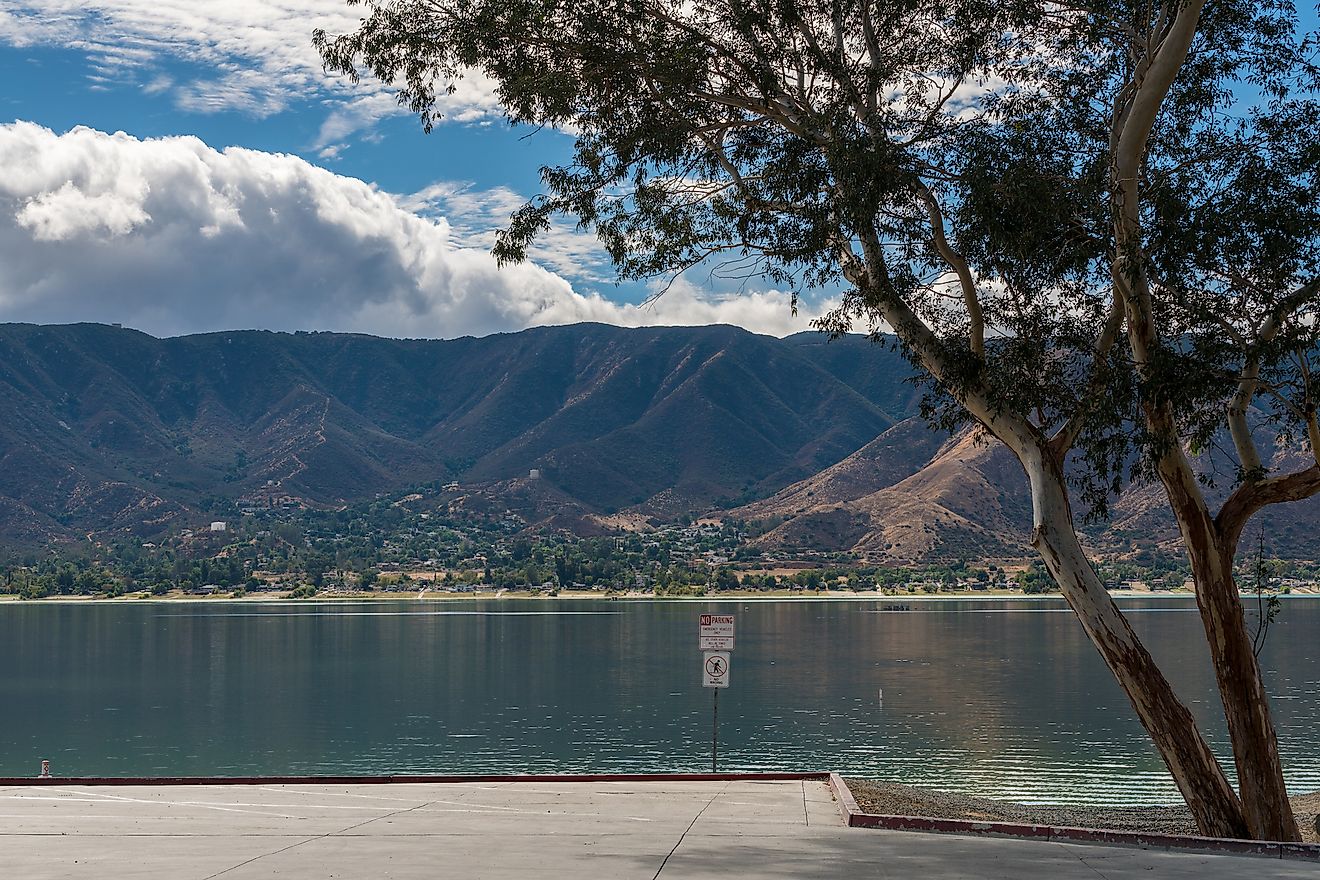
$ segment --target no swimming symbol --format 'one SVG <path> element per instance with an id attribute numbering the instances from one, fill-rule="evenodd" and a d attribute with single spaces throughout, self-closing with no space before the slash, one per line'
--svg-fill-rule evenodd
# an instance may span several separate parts
<path id="1" fill-rule="evenodd" d="M 706 652 L 703 657 L 703 686 L 710 688 L 725 688 L 729 687 L 730 654 L 726 652 Z"/>

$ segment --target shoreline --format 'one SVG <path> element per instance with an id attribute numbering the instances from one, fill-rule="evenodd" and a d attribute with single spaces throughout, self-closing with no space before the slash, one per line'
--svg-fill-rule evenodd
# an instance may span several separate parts
<path id="1" fill-rule="evenodd" d="M 461 593 L 423 591 L 418 594 L 395 592 L 340 592 L 295 599 L 286 591 L 267 591 L 236 596 L 225 594 L 197 595 L 178 592 L 160 595 L 138 592 L 118 596 L 76 595 L 49 596 L 36 599 L 23 599 L 15 594 L 0 594 L 0 605 L 59 604 L 187 603 L 314 604 L 395 602 L 436 603 L 459 601 L 481 601 L 552 602 L 566 600 L 578 601 L 711 603 L 716 602 L 876 602 L 902 606 L 918 603 L 937 603 L 955 601 L 985 602 L 1009 600 L 1034 602 L 1065 601 L 1060 593 L 1030 594 L 1019 591 L 983 591 L 963 593 L 903 594 L 856 593 L 851 591 L 818 591 L 810 593 L 783 591 L 730 591 L 716 595 L 662 596 L 639 593 L 609 593 L 586 591 L 565 591 L 555 595 L 505 591 Z M 1195 594 L 1187 590 L 1161 592 L 1116 590 L 1108 593 L 1114 599 L 1165 599 L 1195 601 Z M 1275 594 L 1279 600 L 1320 599 L 1319 591 Z M 1243 602 L 1256 599 L 1255 593 L 1240 593 Z M 907 609 L 892 609 L 895 614 Z"/>
<path id="2" fill-rule="evenodd" d="M 843 780 L 863 811 L 872 814 L 1088 828 L 1156 834 L 1197 835 L 1198 831 L 1187 807 L 1182 804 L 1135 806 L 1109 806 L 1066 804 L 1035 805 L 950 792 L 936 789 L 848 776 Z M 1290 798 L 1304 842 L 1320 843 L 1320 831 L 1316 825 L 1320 807 L 1320 791 L 1294 794 Z"/>

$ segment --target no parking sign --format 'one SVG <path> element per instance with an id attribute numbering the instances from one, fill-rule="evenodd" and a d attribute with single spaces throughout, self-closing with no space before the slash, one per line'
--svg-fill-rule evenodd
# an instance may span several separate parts
<path id="1" fill-rule="evenodd" d="M 733 650 L 735 637 L 735 614 L 700 614 L 699 619 L 699 649 L 704 651 L 725 652 Z"/>

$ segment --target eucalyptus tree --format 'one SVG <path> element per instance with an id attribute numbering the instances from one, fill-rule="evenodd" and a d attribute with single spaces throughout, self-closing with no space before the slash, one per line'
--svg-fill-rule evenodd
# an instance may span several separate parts
<path id="1" fill-rule="evenodd" d="M 624 279 L 665 277 L 713 262 L 799 292 L 816 287 L 840 298 L 822 328 L 891 333 L 929 382 L 928 416 L 945 426 L 972 421 L 1015 453 L 1031 485 L 1035 547 L 1134 708 L 1205 834 L 1296 840 L 1268 705 L 1233 579 L 1233 557 L 1244 522 L 1263 505 L 1309 496 L 1320 486 L 1314 398 L 1317 133 L 1315 41 L 1295 34 L 1295 13 L 1283 3 L 1026 2 L 894 0 L 364 0 L 369 12 L 353 34 L 313 36 L 328 70 L 393 83 L 400 102 L 432 126 L 445 93 L 473 70 L 491 78 L 510 122 L 574 132 L 573 161 L 541 170 L 545 190 L 515 214 L 494 249 L 502 261 L 519 260 L 558 215 L 596 232 Z M 1233 745 L 1241 792 L 1234 791 L 1197 725 L 1098 578 L 1074 527 L 1074 499 L 1099 515 L 1126 478 L 1161 479 L 1184 535 Z M 1215 442 L 1228 433 L 1238 458 L 1227 500 L 1214 512 L 1191 451 Z M 1306 464 L 1284 474 L 1262 456 L 1256 439 L 1270 429 L 1306 452 Z"/>

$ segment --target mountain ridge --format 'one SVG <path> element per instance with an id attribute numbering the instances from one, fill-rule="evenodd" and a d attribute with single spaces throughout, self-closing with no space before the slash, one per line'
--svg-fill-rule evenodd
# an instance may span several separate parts
<path id="1" fill-rule="evenodd" d="M 450 340 L 394 340 L 359 334 L 232 331 L 159 339 L 136 331 L 93 324 L 58 325 L 0 324 L 0 547 L 29 548 L 134 536 L 146 540 L 256 506 L 334 507 L 423 486 L 455 482 L 481 489 L 486 511 L 515 510 L 529 525 L 588 532 L 691 515 L 751 522 L 762 550 L 847 552 L 879 564 L 903 565 L 948 558 L 1029 557 L 1030 506 L 1025 477 L 1006 449 L 970 430 L 951 437 L 931 431 L 918 415 L 921 391 L 898 351 L 862 337 L 760 336 L 735 327 L 633 328 L 580 324 Z M 1091 547 L 1112 552 L 1178 551 L 1178 536 L 1158 485 L 1136 485 L 1113 500 L 1111 521 L 1082 528 Z M 1261 519 L 1279 556 L 1313 557 L 1308 539 L 1320 517 L 1320 497 L 1271 510 Z M 1262 435 L 1260 444 L 1274 467 L 1296 464 L 1295 454 Z M 1233 472 L 1212 448 L 1197 464 L 1206 476 Z"/>
<path id="2" fill-rule="evenodd" d="M 801 353 L 802 343 L 760 336 L 732 327 L 626 329 L 590 323 L 452 340 L 391 340 L 357 334 L 233 331 L 160 339 L 131 330 L 92 324 L 48 325 L 0 325 L 0 535 L 12 544 L 124 531 L 148 535 L 177 521 L 263 491 L 310 505 L 336 505 L 417 484 L 453 479 L 481 483 L 508 480 L 535 470 L 589 512 L 606 513 L 644 505 L 665 516 L 765 495 L 834 463 L 910 413 L 885 411 L 892 389 L 838 378 L 877 354 L 901 370 L 897 357 L 859 339 L 843 340 L 832 354 L 833 373 Z"/>

